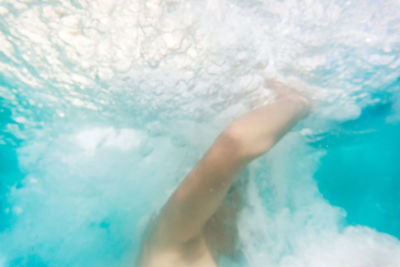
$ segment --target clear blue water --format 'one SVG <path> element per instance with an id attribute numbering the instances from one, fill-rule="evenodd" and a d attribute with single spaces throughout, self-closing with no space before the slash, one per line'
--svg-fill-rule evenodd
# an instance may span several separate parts
<path id="1" fill-rule="evenodd" d="M 361 117 L 354 121 L 344 123 L 332 134 L 323 141 L 315 143 L 316 146 L 328 146 L 327 153 L 322 159 L 318 170 L 315 176 L 320 190 L 330 203 L 344 208 L 347 214 L 346 219 L 347 223 L 355 225 L 365 225 L 400 238 L 400 223 L 398 219 L 400 215 L 400 209 L 397 204 L 400 200 L 400 167 L 397 163 L 400 153 L 400 139 L 400 124 L 389 124 L 384 120 L 390 113 L 390 104 L 382 104 L 374 107 L 365 109 Z M 366 132 L 358 135 L 353 132 Z"/>
<path id="2" fill-rule="evenodd" d="M 239 220 L 241 245 L 246 261 L 243 266 L 400 266 L 400 168 L 398 162 L 400 154 L 400 21 L 398 1 L 252 1 L 95 1 L 28 1 L 5 0 L 0 3 L 0 266 L 132 266 L 147 222 L 161 206 L 223 128 L 234 118 L 263 101 L 270 101 L 271 91 L 263 85 L 264 76 L 274 76 L 303 85 L 318 105 L 309 118 L 298 125 L 268 154 L 253 162 L 248 168 L 250 176 L 249 188 L 243 191 L 248 202 Z"/>

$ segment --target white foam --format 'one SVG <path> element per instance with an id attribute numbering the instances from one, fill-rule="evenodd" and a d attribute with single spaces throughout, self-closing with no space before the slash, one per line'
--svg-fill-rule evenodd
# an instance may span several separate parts
<path id="1" fill-rule="evenodd" d="M 386 120 L 391 123 L 395 123 L 400 121 L 400 93 L 398 93 L 393 97 L 392 108 L 392 113 L 388 116 Z"/>
<path id="2" fill-rule="evenodd" d="M 284 258 L 280 266 L 291 266 L 295 267 L 306 266 L 312 267 L 323 266 L 343 266 L 366 267 L 385 266 L 392 267 L 399 266 L 400 262 L 400 242 L 389 235 L 378 233 L 373 230 L 366 227 L 347 227 L 344 232 L 333 235 L 327 238 L 314 238 L 302 247 L 297 250 L 295 255 Z"/>
<path id="3" fill-rule="evenodd" d="M 19 125 L 9 124 L 6 131 L 25 138 L 24 146 L 18 150 L 19 165 L 27 174 L 22 187 L 13 189 L 8 199 L 12 207 L 5 210 L 18 216 L 10 231 L 0 236 L 0 246 L 11 260 L 31 253 L 33 248 L 40 257 L 54 265 L 127 266 L 137 246 L 135 227 L 149 211 L 159 208 L 177 184 L 197 161 L 216 135 L 233 117 L 269 100 L 271 93 L 263 84 L 264 75 L 292 76 L 309 85 L 310 96 L 320 104 L 313 118 L 329 130 L 330 122 L 357 119 L 363 107 L 381 102 L 387 95 L 376 97 L 377 92 L 397 79 L 399 71 L 398 46 L 400 38 L 397 0 L 375 1 L 354 0 L 345 2 L 312 0 L 298 1 L 174 1 L 120 0 L 62 1 L 56 5 L 51 1 L 42 1 L 40 5 L 17 0 L 3 0 L 0 9 L 7 31 L 0 31 L 0 51 L 10 59 L 11 63 L 0 62 L 0 71 L 8 80 L 19 81 L 13 91 L 0 86 L 1 97 L 16 108 L 12 110 L 13 117 L 26 128 L 22 134 Z M 288 137 L 268 158 L 255 163 L 254 175 L 264 183 L 251 185 L 250 209 L 245 210 L 241 227 L 241 238 L 250 266 L 339 266 L 398 265 L 398 241 L 369 229 L 354 227 L 340 231 L 338 221 L 345 216 L 341 210 L 331 206 L 321 197 L 312 178 L 322 152 L 303 145 L 302 136 Z M 390 121 L 398 122 L 400 106 L 395 99 Z M 261 191 L 259 198 L 256 188 L 271 190 L 271 195 Z M 300 132 L 307 137 L 312 131 L 304 129 Z M 314 120 L 304 126 L 313 130 Z M 30 107 L 21 106 L 20 102 L 29 101 Z M 84 130 L 75 128 L 85 122 Z"/>
<path id="4" fill-rule="evenodd" d="M 107 128 L 94 128 L 82 131 L 76 134 L 73 138 L 78 145 L 82 148 L 89 152 L 94 153 L 97 148 L 105 147 L 114 148 L 126 151 L 131 149 L 136 148 L 141 144 L 143 139 L 143 136 L 144 135 L 133 129 L 123 129 L 117 130 L 113 128 L 109 127 Z"/>
<path id="5" fill-rule="evenodd" d="M 321 114 L 323 117 L 327 118 L 342 122 L 344 121 L 357 119 L 361 114 L 361 110 L 360 106 L 350 102 L 351 103 L 343 103 L 343 105 L 333 105 L 322 109 Z"/>
<path id="6" fill-rule="evenodd" d="M 349 226 L 341 229 L 339 222 L 347 215 L 340 209 L 329 205 L 319 193 L 312 176 L 323 153 L 319 151 L 312 151 L 303 143 L 301 135 L 293 133 L 283 139 L 266 158 L 257 160 L 251 167 L 253 171 L 248 192 L 248 207 L 242 211 L 239 227 L 241 243 L 248 266 L 263 267 L 261 266 L 300 267 L 335 266 L 398 266 L 400 262 L 400 241 L 389 235 L 377 232 L 369 228 L 361 226 Z"/>
<path id="7" fill-rule="evenodd" d="M 78 5 L 66 2 L 56 6 L 46 3 L 30 7 L 20 1 L 4 0 L 17 9 L 24 15 L 7 14 L 5 21 L 14 35 L 25 42 L 19 42 L 11 36 L 1 37 L 4 41 L 0 50 L 18 63 L 18 56 L 10 44 L 17 43 L 22 57 L 34 68 L 39 71 L 40 77 L 27 73 L 22 74 L 20 69 L 1 68 L 4 73 L 12 73 L 31 86 L 55 89 L 61 98 L 67 99 L 74 93 L 74 100 L 64 105 L 77 105 L 83 108 L 106 110 L 108 105 L 98 103 L 96 90 L 101 90 L 103 100 L 115 97 L 109 87 L 130 97 L 117 99 L 121 106 L 136 105 L 138 109 L 145 109 L 150 106 L 159 111 L 168 108 L 168 117 L 178 117 L 182 114 L 176 108 L 189 104 L 195 105 L 198 112 L 215 116 L 223 109 L 236 102 L 251 103 L 253 96 L 248 94 L 249 86 L 256 91 L 263 91 L 262 86 L 252 86 L 260 80 L 257 73 L 261 66 L 266 67 L 269 73 L 285 73 L 313 84 L 313 95 L 324 103 L 328 110 L 321 113 L 335 120 L 354 119 L 366 102 L 355 103 L 351 95 L 365 86 L 369 87 L 365 98 L 370 98 L 376 87 L 391 83 L 397 74 L 399 67 L 396 50 L 400 34 L 396 34 L 398 21 L 394 12 L 398 7 L 397 1 L 390 1 L 383 5 L 370 6 L 361 1 L 353 1 L 347 5 L 339 3 L 326 3 L 318 1 L 273 1 L 268 4 L 253 2 L 242 4 L 227 0 L 209 1 L 203 4 L 195 1 L 128 1 L 97 1 L 83 2 Z M 47 102 L 34 91 L 27 90 L 23 94 L 29 99 L 35 99 L 38 104 Z M 335 97 L 338 87 L 346 92 L 339 100 L 329 104 L 329 98 Z M 197 118 L 196 111 L 186 109 L 186 116 Z M 375 76 L 368 75 L 375 68 L 380 68 Z M 354 83 L 354 76 L 360 77 L 360 82 Z M 76 85 L 87 90 L 77 92 Z M 371 19 L 366 28 L 362 22 Z M 153 80 L 155 85 L 147 85 L 148 80 Z M 157 97 L 151 97 L 152 92 L 157 92 Z M 346 107 L 339 112 L 341 105 Z M 253 80 L 242 83 L 249 78 Z"/>

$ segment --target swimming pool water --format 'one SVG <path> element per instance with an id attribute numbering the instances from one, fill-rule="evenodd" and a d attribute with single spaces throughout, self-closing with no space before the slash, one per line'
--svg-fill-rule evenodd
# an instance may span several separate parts
<path id="1" fill-rule="evenodd" d="M 400 153 L 400 21 L 398 1 L 320 1 L 316 0 L 248 1 L 221 0 L 217 1 L 148 1 L 102 0 L 88 1 L 2 0 L 0 7 L 0 266 L 132 266 L 147 221 L 161 206 L 219 133 L 231 120 L 261 101 L 271 101 L 271 91 L 263 85 L 264 76 L 277 76 L 305 85 L 309 94 L 318 104 L 313 113 L 288 134 L 271 152 L 249 165 L 250 185 L 244 193 L 248 202 L 240 217 L 240 239 L 247 266 L 400 266 L 400 168 L 398 164 Z"/>
<path id="2" fill-rule="evenodd" d="M 396 162 L 400 155 L 399 149 L 400 145 L 399 140 L 400 124 L 388 124 L 385 119 L 390 113 L 390 106 L 386 104 L 366 109 L 358 120 L 344 124 L 333 136 L 327 137 L 326 145 L 330 144 L 327 153 L 321 161 L 320 167 L 315 176 L 322 194 L 333 204 L 344 208 L 347 213 L 346 219 L 349 224 L 358 225 L 356 224 L 366 225 L 379 231 L 388 233 L 400 238 L 400 227 L 398 219 L 400 212 L 398 205 L 400 188 L 400 167 Z"/>

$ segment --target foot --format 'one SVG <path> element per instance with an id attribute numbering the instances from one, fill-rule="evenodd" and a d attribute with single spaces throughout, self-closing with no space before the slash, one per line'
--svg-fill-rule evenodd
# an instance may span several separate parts
<path id="1" fill-rule="evenodd" d="M 304 87 L 300 85 L 286 84 L 282 82 L 275 79 L 269 79 L 266 79 L 266 87 L 270 88 L 275 94 L 275 98 L 277 102 L 278 101 L 284 99 L 290 99 L 304 106 L 305 115 L 306 114 L 308 114 L 311 109 L 313 105 L 311 103 L 310 99 L 305 96 L 307 91 Z"/>

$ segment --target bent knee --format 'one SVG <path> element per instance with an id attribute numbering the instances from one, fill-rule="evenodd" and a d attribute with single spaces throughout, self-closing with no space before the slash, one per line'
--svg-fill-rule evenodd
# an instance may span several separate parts
<path id="1" fill-rule="evenodd" d="M 275 142 L 272 138 L 255 138 L 247 128 L 239 126 L 233 123 L 224 130 L 220 136 L 226 146 L 229 146 L 231 151 L 240 159 L 250 161 L 255 158 L 265 153 L 272 147 Z"/>

